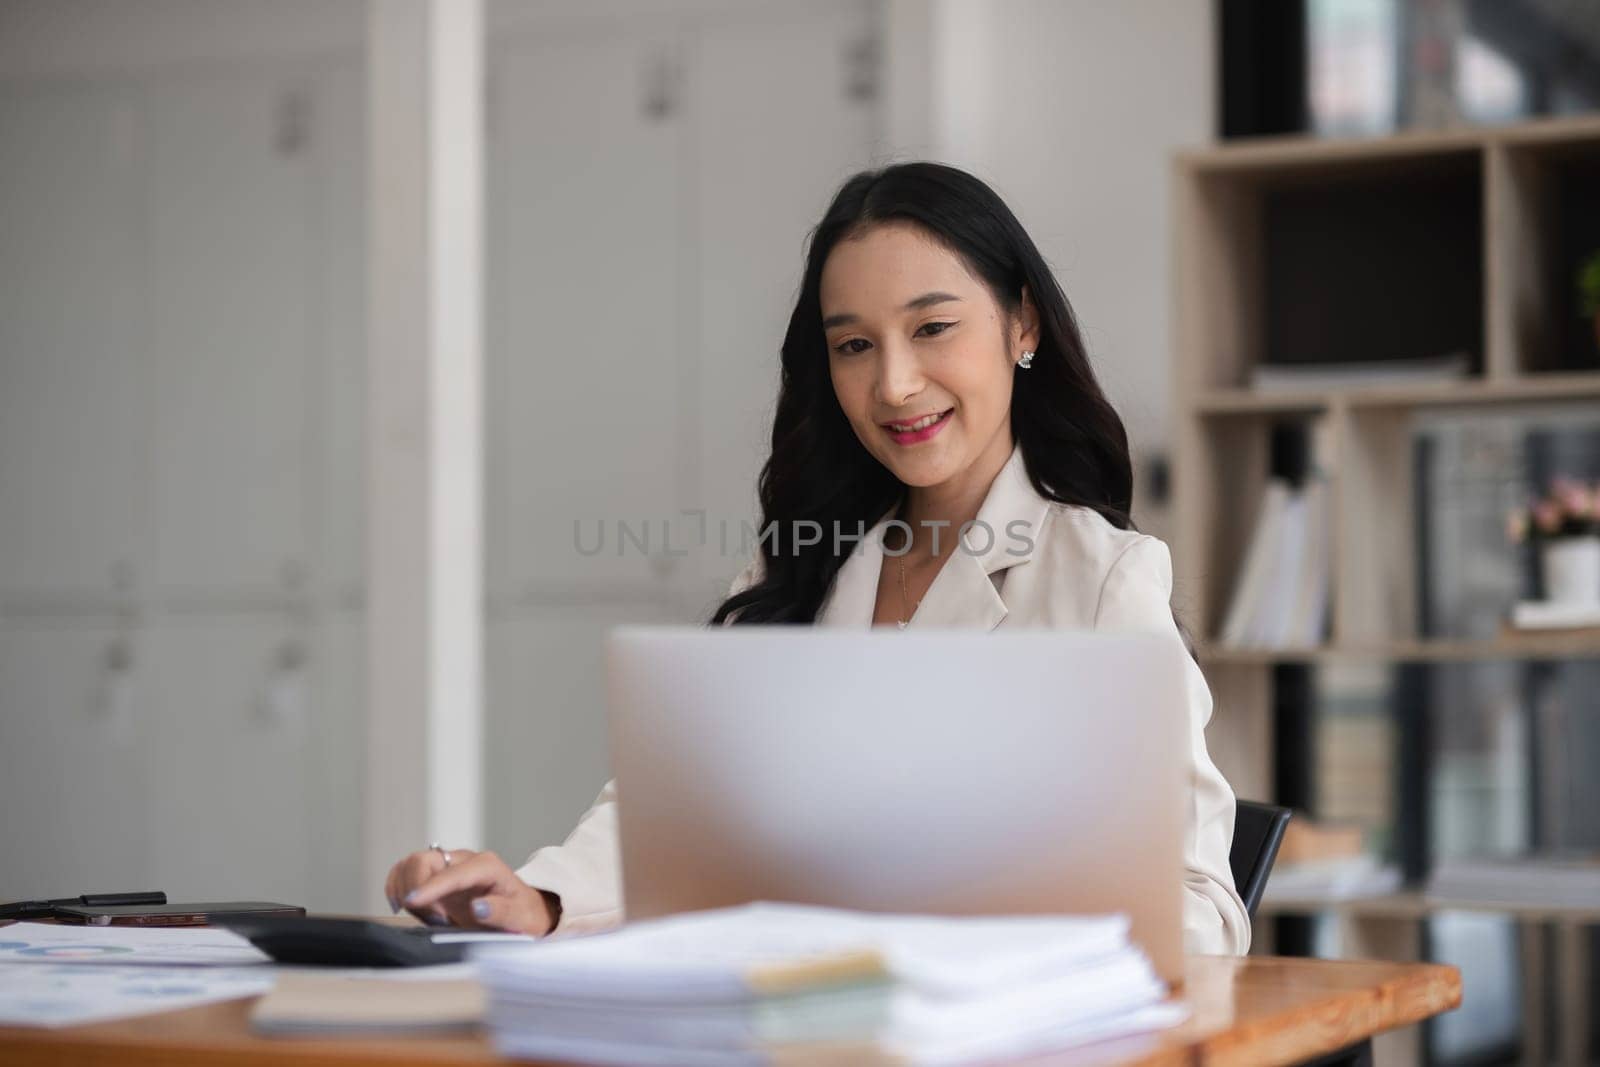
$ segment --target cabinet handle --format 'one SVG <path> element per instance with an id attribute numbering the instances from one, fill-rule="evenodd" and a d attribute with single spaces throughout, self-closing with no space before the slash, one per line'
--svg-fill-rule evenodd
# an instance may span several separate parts
<path id="1" fill-rule="evenodd" d="M 879 94 L 880 49 L 877 38 L 869 35 L 847 42 L 843 49 L 843 65 L 845 76 L 844 94 L 846 99 L 859 103 L 866 103 L 875 100 Z"/>
<path id="2" fill-rule="evenodd" d="M 645 88 L 642 111 L 650 121 L 664 121 L 676 113 L 681 94 L 682 72 L 674 56 L 667 54 L 657 54 L 649 59 L 643 79 Z"/>
<path id="3" fill-rule="evenodd" d="M 310 137 L 312 114 L 312 103 L 308 91 L 296 88 L 283 93 L 278 99 L 274 119 L 273 144 L 274 150 L 279 156 L 287 158 L 298 155 L 307 147 Z"/>
<path id="4" fill-rule="evenodd" d="M 264 682 L 258 710 L 262 718 L 291 730 L 303 727 L 306 717 L 306 668 L 307 657 L 304 646 L 298 641 L 290 640 L 281 645 Z"/>
<path id="5" fill-rule="evenodd" d="M 100 673 L 96 711 L 115 740 L 126 742 L 132 740 L 134 721 L 134 703 L 133 655 L 129 639 L 119 636 L 107 647 Z"/>

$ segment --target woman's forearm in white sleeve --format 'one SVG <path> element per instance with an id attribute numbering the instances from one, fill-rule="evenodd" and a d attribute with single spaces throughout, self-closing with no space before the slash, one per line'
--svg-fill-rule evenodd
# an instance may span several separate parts
<path id="1" fill-rule="evenodd" d="M 516 873 L 525 884 L 559 897 L 560 914 L 552 934 L 572 934 L 594 932 L 621 925 L 624 917 L 615 782 L 609 782 L 563 844 L 538 849 Z M 752 584 L 760 572 L 760 554 L 733 581 L 729 596 Z"/>
<path id="2" fill-rule="evenodd" d="M 538 849 L 516 873 L 524 883 L 559 897 L 560 917 L 552 933 L 564 934 L 594 932 L 619 925 L 623 918 L 620 861 L 618 846 L 615 782 L 609 782 L 563 844 Z"/>
<path id="3" fill-rule="evenodd" d="M 1168 636 L 1185 661 L 1188 722 L 1187 759 L 1189 798 L 1183 844 L 1185 872 L 1183 919 L 1186 952 L 1242 955 L 1249 950 L 1251 931 L 1249 917 L 1234 884 L 1229 861 L 1236 807 L 1233 791 L 1208 755 L 1204 731 L 1214 709 L 1211 693 L 1200 668 L 1186 650 L 1171 614 L 1170 600 L 1172 584 L 1170 555 L 1165 544 L 1154 537 L 1142 537 L 1122 553 L 1107 575 L 1096 617 L 1096 626 L 1153 631 Z"/>

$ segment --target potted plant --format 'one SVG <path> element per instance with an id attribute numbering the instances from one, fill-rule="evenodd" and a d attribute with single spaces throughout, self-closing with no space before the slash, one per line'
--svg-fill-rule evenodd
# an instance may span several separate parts
<path id="1" fill-rule="evenodd" d="M 1534 501 L 1526 508 L 1515 509 L 1508 515 L 1508 535 L 1515 544 L 1530 541 L 1539 545 L 1545 598 L 1554 602 L 1600 604 L 1600 484 L 1589 486 L 1567 478 L 1556 478 L 1543 497 Z"/>
<path id="2" fill-rule="evenodd" d="M 1581 317 L 1593 319 L 1597 346 L 1600 346 L 1600 250 L 1596 250 L 1580 267 L 1577 278 L 1579 313 Z"/>

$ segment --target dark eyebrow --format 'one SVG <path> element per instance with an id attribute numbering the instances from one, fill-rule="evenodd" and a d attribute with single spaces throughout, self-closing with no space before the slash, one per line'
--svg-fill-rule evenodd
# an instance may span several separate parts
<path id="1" fill-rule="evenodd" d="M 927 293 L 915 298 L 904 305 L 903 310 L 916 310 L 940 303 L 961 300 L 958 296 L 944 292 L 936 291 Z M 822 323 L 824 330 L 858 321 L 859 317 L 852 313 L 842 313 L 825 318 Z"/>

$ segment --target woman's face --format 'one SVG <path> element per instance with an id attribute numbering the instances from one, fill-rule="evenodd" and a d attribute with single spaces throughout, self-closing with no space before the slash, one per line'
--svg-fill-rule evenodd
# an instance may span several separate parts
<path id="1" fill-rule="evenodd" d="M 971 275 L 959 257 L 910 224 L 887 222 L 836 245 L 825 262 L 820 281 L 820 300 L 832 383 L 841 407 L 863 445 L 904 484 L 916 487 L 939 486 L 980 463 L 991 475 L 1012 449 L 1009 419 L 1014 364 L 1023 351 L 1037 347 L 1037 324 L 1030 297 L 1025 292 L 1022 315 L 1009 316 L 982 280 Z"/>

